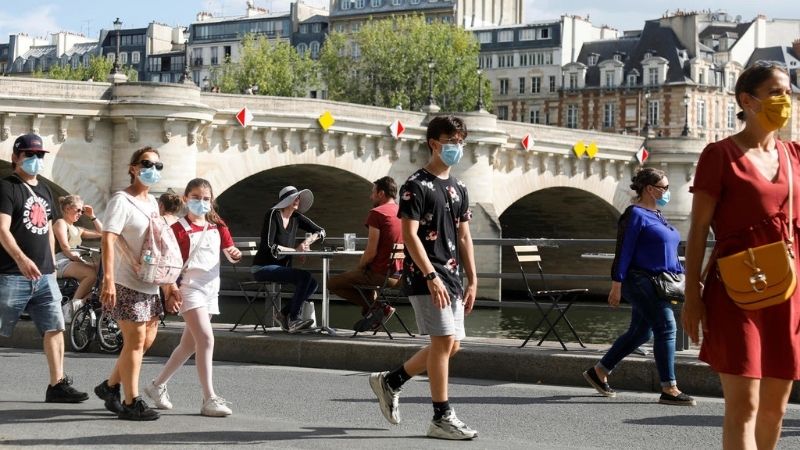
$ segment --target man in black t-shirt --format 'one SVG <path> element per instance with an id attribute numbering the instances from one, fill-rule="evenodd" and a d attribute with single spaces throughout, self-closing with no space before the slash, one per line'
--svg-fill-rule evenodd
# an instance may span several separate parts
<path id="1" fill-rule="evenodd" d="M 413 376 L 426 372 L 429 376 L 434 415 L 427 436 L 445 439 L 473 439 L 478 433 L 458 420 L 448 401 L 448 382 L 449 360 L 459 350 L 460 342 L 465 336 L 464 315 L 471 313 L 477 290 L 477 280 L 469 222 L 471 218 L 467 189 L 463 183 L 450 175 L 450 168 L 460 161 L 467 132 L 464 122 L 455 116 L 440 116 L 431 120 L 428 126 L 426 136 L 431 155 L 430 163 L 410 176 L 401 190 L 398 216 L 401 220 L 406 252 L 403 275 L 406 292 L 414 309 L 420 334 L 429 334 L 431 342 L 394 371 L 374 373 L 369 378 L 371 387 L 378 398 L 382 412 L 389 422 L 395 424 L 400 422 L 398 403 L 401 386 Z M 466 287 L 462 284 L 462 266 L 469 282 Z"/>
<path id="2" fill-rule="evenodd" d="M 43 338 L 50 379 L 45 398 L 45 402 L 62 403 L 78 403 L 88 399 L 88 394 L 73 389 L 70 379 L 63 374 L 64 334 L 65 325 L 60 303 L 61 297 L 54 271 L 54 236 L 52 231 L 53 213 L 53 197 L 48 187 L 36 177 L 43 169 L 45 153 L 40 136 L 31 133 L 18 137 L 13 145 L 12 160 L 13 174 L 0 182 L 0 336 L 10 336 L 22 312 L 27 310 Z"/>

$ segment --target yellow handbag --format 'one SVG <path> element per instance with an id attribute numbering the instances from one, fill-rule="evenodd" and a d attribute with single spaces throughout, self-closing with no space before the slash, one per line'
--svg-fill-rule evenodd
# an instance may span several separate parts
<path id="1" fill-rule="evenodd" d="M 794 294 L 797 282 L 793 248 L 794 229 L 793 212 L 793 187 L 792 162 L 786 149 L 781 143 L 786 158 L 789 187 L 789 235 L 787 241 L 778 241 L 746 250 L 717 260 L 718 273 L 728 295 L 738 307 L 747 310 L 756 310 L 783 303 Z"/>

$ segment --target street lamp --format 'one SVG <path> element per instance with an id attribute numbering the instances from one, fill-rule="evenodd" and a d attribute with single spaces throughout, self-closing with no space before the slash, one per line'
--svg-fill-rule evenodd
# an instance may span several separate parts
<path id="1" fill-rule="evenodd" d="M 642 135 L 646 137 L 648 135 L 650 127 L 649 116 L 650 111 L 649 106 L 649 99 L 651 95 L 649 91 L 644 92 L 645 104 L 645 123 L 642 129 Z"/>
<path id="2" fill-rule="evenodd" d="M 681 136 L 687 137 L 689 136 L 688 115 L 688 111 L 690 99 L 690 97 L 688 93 L 684 95 L 683 99 L 683 103 L 685 110 L 685 123 L 682 131 Z"/>
<path id="3" fill-rule="evenodd" d="M 113 68 L 111 73 L 115 74 L 119 73 L 119 63 L 120 41 L 120 31 L 122 26 L 122 22 L 117 17 L 113 24 L 116 34 L 116 51 L 115 55 Z"/>
<path id="4" fill-rule="evenodd" d="M 430 58 L 428 62 L 429 76 L 429 94 L 427 102 L 428 105 L 434 105 L 433 90 L 433 72 L 435 67 L 435 63 L 433 59 L 434 58 Z"/>
<path id="5" fill-rule="evenodd" d="M 478 101 L 477 106 L 476 108 L 479 112 L 484 110 L 484 105 L 482 97 L 482 71 L 479 67 L 479 69 L 477 69 L 478 81 Z"/>
<path id="6" fill-rule="evenodd" d="M 188 46 L 190 35 L 190 30 L 188 26 L 183 30 L 184 42 L 184 46 L 185 60 L 183 73 L 180 80 L 180 83 L 185 84 L 194 84 L 194 83 L 189 72 L 189 50 Z"/>

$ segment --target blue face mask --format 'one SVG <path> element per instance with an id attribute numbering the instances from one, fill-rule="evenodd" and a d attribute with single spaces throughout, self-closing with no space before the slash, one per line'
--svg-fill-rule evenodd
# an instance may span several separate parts
<path id="1" fill-rule="evenodd" d="M 140 169 L 139 174 L 139 179 L 144 185 L 149 187 L 159 182 L 161 178 L 161 173 L 154 167 L 146 168 Z"/>
<path id="2" fill-rule="evenodd" d="M 35 176 L 40 173 L 44 166 L 43 159 L 35 156 L 24 159 L 20 165 L 24 172 L 31 176 Z"/>
<path id="3" fill-rule="evenodd" d="M 671 196 L 671 195 L 670 191 L 667 191 L 662 194 L 661 198 L 656 199 L 656 204 L 660 207 L 664 207 L 669 203 Z"/>
<path id="4" fill-rule="evenodd" d="M 463 155 L 463 144 L 449 144 L 443 144 L 441 154 L 441 158 L 444 163 L 448 166 L 454 166 L 459 162 Z"/>
<path id="5" fill-rule="evenodd" d="M 211 205 L 210 201 L 208 201 L 197 199 L 189 199 L 187 203 L 187 207 L 191 213 L 197 216 L 202 216 L 206 214 L 211 211 Z"/>

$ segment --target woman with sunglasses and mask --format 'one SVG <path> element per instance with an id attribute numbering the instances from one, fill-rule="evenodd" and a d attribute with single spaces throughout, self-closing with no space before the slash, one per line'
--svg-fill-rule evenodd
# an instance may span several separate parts
<path id="1" fill-rule="evenodd" d="M 56 269 L 58 278 L 75 278 L 80 284 L 74 293 L 73 306 L 70 313 L 80 306 L 79 302 L 89 293 L 96 280 L 97 274 L 96 266 L 83 260 L 78 252 L 74 250 L 77 246 L 81 245 L 83 239 L 99 239 L 103 230 L 102 224 L 96 216 L 92 207 L 85 204 L 79 195 L 69 195 L 58 198 L 62 216 L 52 225 L 56 241 L 61 250 L 56 255 Z M 90 230 L 74 225 L 83 215 L 91 221 L 96 230 Z"/>
<path id="2" fill-rule="evenodd" d="M 143 282 L 137 275 L 134 262 L 138 257 L 138 251 L 144 244 L 152 217 L 161 220 L 157 201 L 149 192 L 150 188 L 160 180 L 163 166 L 159 159 L 158 151 L 150 147 L 145 147 L 133 153 L 128 170 L 131 183 L 128 187 L 114 194 L 108 204 L 105 217 L 105 227 L 102 240 L 103 284 L 101 299 L 105 308 L 111 311 L 111 316 L 119 324 L 123 337 L 123 347 L 109 378 L 95 388 L 96 395 L 105 401 L 105 407 L 123 420 L 154 420 L 159 418 L 158 412 L 148 406 L 139 394 L 139 377 L 143 356 L 155 339 L 158 328 L 158 319 L 163 310 L 159 295 L 159 285 Z M 180 302 L 179 292 L 170 297 L 167 291 L 169 302 Z M 120 384 L 126 388 L 124 402 L 120 403 Z M 175 285 L 166 287 L 170 291 L 178 289 Z M 174 305 L 168 304 L 169 308 L 174 309 Z"/>
<path id="3" fill-rule="evenodd" d="M 787 69 L 778 63 L 758 61 L 740 74 L 735 87 L 736 102 L 743 110 L 737 114 L 745 128 L 729 138 L 708 145 L 700 156 L 692 188 L 693 200 L 690 229 L 687 241 L 686 276 L 686 298 L 682 315 L 683 326 L 694 343 L 699 342 L 699 329 L 704 330 L 699 358 L 709 364 L 720 376 L 725 402 L 722 447 L 728 449 L 770 449 L 777 445 L 793 381 L 800 379 L 800 291 L 796 290 L 786 302 L 755 310 L 745 310 L 734 304 L 718 275 L 717 259 L 778 241 L 788 241 L 790 227 L 796 228 L 797 209 L 800 204 L 800 188 L 798 184 L 800 144 L 778 140 L 777 132 L 790 122 L 792 87 Z M 700 276 L 710 227 L 716 240 L 705 279 Z M 793 217 L 789 218 L 789 174 L 793 179 Z M 794 255 L 798 255 L 797 242 L 791 245 Z M 790 262 L 798 273 L 796 256 Z"/>
<path id="4" fill-rule="evenodd" d="M 678 258 L 679 232 L 667 222 L 659 209 L 667 205 L 670 199 L 668 179 L 663 171 L 652 168 L 643 168 L 636 173 L 629 187 L 637 193 L 633 203 L 624 211 L 619 220 L 615 258 L 612 267 L 612 284 L 608 299 L 609 306 L 617 307 L 623 297 L 631 304 L 631 321 L 628 331 L 618 338 L 609 350 L 597 364 L 585 371 L 583 375 L 587 382 L 603 396 L 612 397 L 617 395 L 608 382 L 608 377 L 620 361 L 653 337 L 654 341 L 653 351 L 662 391 L 658 403 L 679 406 L 694 406 L 696 401 L 678 389 L 675 374 L 675 353 L 676 323 L 670 302 L 656 292 L 653 276 L 664 272 L 683 273 L 683 268 Z"/>

